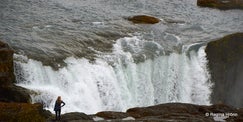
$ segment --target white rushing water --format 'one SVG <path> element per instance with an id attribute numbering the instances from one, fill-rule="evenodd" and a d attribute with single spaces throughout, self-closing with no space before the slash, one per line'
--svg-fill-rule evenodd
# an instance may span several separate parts
<path id="1" fill-rule="evenodd" d="M 144 41 L 136 37 L 127 37 L 118 40 L 114 47 L 113 55 L 107 56 L 103 56 L 106 58 L 97 58 L 95 62 L 90 62 L 86 59 L 79 59 L 72 57 L 67 58 L 64 62 L 68 65 L 55 71 L 50 66 L 43 66 L 41 62 L 33 60 L 21 55 L 15 55 L 15 72 L 18 85 L 25 87 L 34 91 L 32 95 L 33 102 L 43 102 L 45 108 L 53 112 L 53 107 L 57 96 L 61 96 L 66 105 L 62 110 L 64 113 L 73 111 L 84 112 L 88 114 L 92 114 L 101 111 L 107 110 L 124 111 L 130 107 L 145 106 L 169 102 L 182 102 L 200 104 L 210 104 L 209 97 L 211 92 L 210 89 L 211 85 L 210 81 L 210 77 L 206 67 L 207 63 L 204 50 L 205 49 L 204 45 L 197 50 L 184 51 L 182 54 L 175 53 L 159 56 L 153 59 L 147 59 L 143 62 L 135 64 L 131 52 L 125 52 L 122 46 L 124 43 L 135 42 L 130 45 L 136 52 L 142 51 L 137 47 L 144 47 Z M 155 42 L 153 48 L 155 53 L 158 53 L 163 49 L 157 44 Z"/>

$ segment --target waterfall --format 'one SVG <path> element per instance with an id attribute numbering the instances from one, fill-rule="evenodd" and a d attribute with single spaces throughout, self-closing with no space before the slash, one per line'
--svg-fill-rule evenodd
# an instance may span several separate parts
<path id="1" fill-rule="evenodd" d="M 26 57 L 26 56 L 15 54 L 15 72 L 17 84 L 33 91 L 31 95 L 33 102 L 39 102 L 43 103 L 45 108 L 53 112 L 53 107 L 57 96 L 61 96 L 66 105 L 62 110 L 64 113 L 76 111 L 91 114 L 101 111 L 107 110 L 120 111 L 124 111 L 130 107 L 146 106 L 170 102 L 181 102 L 207 105 L 211 103 L 209 99 L 211 93 L 210 89 L 212 85 L 210 81 L 210 76 L 207 69 L 207 65 L 206 54 L 204 50 L 206 46 L 199 46 L 198 49 L 191 50 L 194 45 L 189 46 L 181 53 L 173 52 L 169 54 L 163 54 L 163 49 L 157 42 L 149 42 L 136 37 L 126 37 L 118 40 L 114 47 L 113 53 L 109 55 L 104 55 L 96 58 L 96 61 L 92 62 L 84 58 L 69 57 L 65 59 L 66 66 L 58 69 L 59 70 L 54 70 L 49 66 L 45 66 L 40 62 Z M 143 57 L 143 61 L 135 63 L 135 58 L 139 55 L 139 60 Z M 153 58 L 146 58 L 152 55 L 151 53 L 154 54 Z"/>

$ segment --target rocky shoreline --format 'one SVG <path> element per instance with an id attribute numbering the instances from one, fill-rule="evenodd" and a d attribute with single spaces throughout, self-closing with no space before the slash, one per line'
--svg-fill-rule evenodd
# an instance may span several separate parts
<path id="1" fill-rule="evenodd" d="M 107 121 L 115 122 L 124 121 L 138 121 L 149 122 L 154 121 L 152 122 L 171 121 L 179 121 L 184 122 L 193 121 L 208 122 L 221 121 L 225 120 L 229 122 L 243 122 L 243 109 L 237 109 L 233 107 L 222 104 L 217 104 L 209 106 L 202 105 L 198 105 L 183 103 L 167 103 L 153 106 L 132 108 L 127 110 L 126 112 L 122 112 L 108 111 L 99 112 L 93 115 L 88 115 L 84 113 L 74 112 L 63 114 L 61 118 L 60 122 L 69 122 L 92 121 L 100 121 L 98 122 Z M 38 103 L 34 104 L 22 103 L 1 103 L 0 101 L 0 106 L 1 110 L 0 115 L 0 121 L 7 121 L 16 122 L 14 121 L 23 122 L 44 122 L 42 121 L 51 122 L 55 122 L 55 115 L 51 114 L 51 112 L 44 110 L 42 105 Z"/>

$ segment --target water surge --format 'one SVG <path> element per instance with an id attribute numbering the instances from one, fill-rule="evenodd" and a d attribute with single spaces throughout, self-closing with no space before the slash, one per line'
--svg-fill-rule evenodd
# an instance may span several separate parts
<path id="1" fill-rule="evenodd" d="M 29 89 L 33 90 L 32 97 L 33 102 L 39 102 L 43 103 L 45 108 L 52 111 L 55 100 L 57 96 L 61 96 L 66 103 L 66 105 L 63 109 L 63 113 L 75 111 L 84 112 L 90 114 L 105 110 L 122 111 L 132 107 L 152 105 L 169 102 L 182 102 L 200 104 L 210 104 L 209 97 L 211 93 L 210 89 L 212 85 L 210 82 L 210 76 L 207 69 L 207 62 L 204 51 L 205 46 L 192 45 L 184 47 L 182 53 L 178 53 L 174 52 L 169 54 L 163 54 L 163 48 L 155 42 L 148 42 L 135 37 L 127 37 L 117 40 L 117 44 L 114 44 L 113 53 L 108 55 L 104 55 L 92 62 L 84 58 L 69 57 L 65 59 L 66 66 L 57 70 L 53 70 L 50 66 L 45 66 L 40 62 L 26 57 L 22 55 L 15 55 L 15 73 L 18 85 L 25 87 Z M 145 60 L 136 64 L 134 54 L 138 54 L 141 53 Z M 153 58 L 146 58 L 152 55 L 152 52 L 154 54 Z M 147 47 L 151 48 L 148 53 Z M 197 49 L 193 49 L 192 47 L 197 47 Z"/>

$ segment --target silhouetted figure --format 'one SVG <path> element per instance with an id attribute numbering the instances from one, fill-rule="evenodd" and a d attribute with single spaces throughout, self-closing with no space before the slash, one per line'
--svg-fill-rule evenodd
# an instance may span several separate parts
<path id="1" fill-rule="evenodd" d="M 66 104 L 61 100 L 61 96 L 58 96 L 58 97 L 55 103 L 54 109 L 56 116 L 56 120 L 60 120 L 61 116 L 60 118 L 61 112 L 61 107 L 62 107 Z"/>

